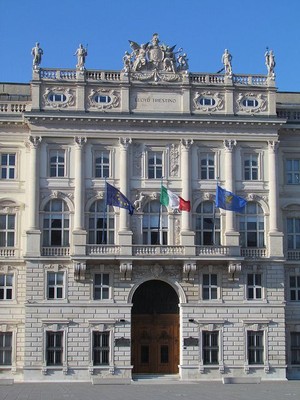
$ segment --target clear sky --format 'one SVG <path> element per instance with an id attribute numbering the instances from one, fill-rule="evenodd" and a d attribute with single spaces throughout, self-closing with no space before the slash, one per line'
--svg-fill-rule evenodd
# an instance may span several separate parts
<path id="1" fill-rule="evenodd" d="M 280 91 L 300 91 L 300 0 L 143 0 L 0 0 L 0 41 L 1 45 L 0 82 L 29 82 L 31 78 L 32 59 L 31 50 L 37 40 L 44 52 L 41 67 L 47 68 L 75 68 L 76 62 L 75 52 L 79 44 L 88 45 L 87 69 L 121 70 L 123 66 L 122 58 L 126 50 L 131 51 L 128 40 L 132 40 L 140 44 L 148 42 L 154 33 L 158 33 L 161 42 L 171 46 L 176 45 L 188 54 L 190 72 L 216 72 L 222 68 L 221 57 L 226 47 L 232 55 L 233 73 L 258 74 L 265 74 L 264 54 L 267 46 L 274 51 L 276 60 L 276 84 Z"/>

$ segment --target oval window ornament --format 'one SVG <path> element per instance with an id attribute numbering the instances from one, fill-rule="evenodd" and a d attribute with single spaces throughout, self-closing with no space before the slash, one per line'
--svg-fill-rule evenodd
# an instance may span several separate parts
<path id="1" fill-rule="evenodd" d="M 97 95 L 94 97 L 94 101 L 97 103 L 103 103 L 107 104 L 111 102 L 111 97 L 107 95 Z"/>
<path id="2" fill-rule="evenodd" d="M 243 106 L 245 107 L 249 107 L 254 108 L 258 107 L 259 104 L 257 100 L 255 99 L 249 98 L 245 98 L 242 102 Z"/>
<path id="3" fill-rule="evenodd" d="M 198 101 L 201 106 L 214 106 L 216 102 L 212 97 L 200 97 Z"/>
<path id="4" fill-rule="evenodd" d="M 48 97 L 49 101 L 52 102 L 58 102 L 62 103 L 66 101 L 67 99 L 66 95 L 62 93 L 50 93 Z"/>

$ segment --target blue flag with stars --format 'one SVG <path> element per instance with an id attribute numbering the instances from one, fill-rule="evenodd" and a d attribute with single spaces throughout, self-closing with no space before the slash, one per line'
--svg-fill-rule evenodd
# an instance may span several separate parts
<path id="1" fill-rule="evenodd" d="M 127 209 L 128 210 L 130 215 L 132 215 L 134 211 L 134 207 L 131 203 L 118 189 L 106 182 L 106 205 L 109 205 Z"/>
<path id="2" fill-rule="evenodd" d="M 216 202 L 216 207 L 219 208 L 232 211 L 241 212 L 247 203 L 247 200 L 243 199 L 243 198 L 236 195 L 231 192 L 224 189 L 217 185 L 216 193 L 216 197 L 215 204 Z"/>

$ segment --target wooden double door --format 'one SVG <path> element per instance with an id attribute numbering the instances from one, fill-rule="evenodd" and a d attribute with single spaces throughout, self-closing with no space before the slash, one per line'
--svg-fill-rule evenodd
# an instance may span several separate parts
<path id="1" fill-rule="evenodd" d="M 178 373 L 179 355 L 179 314 L 136 314 L 132 316 L 132 357 L 133 373 L 168 374 Z"/>

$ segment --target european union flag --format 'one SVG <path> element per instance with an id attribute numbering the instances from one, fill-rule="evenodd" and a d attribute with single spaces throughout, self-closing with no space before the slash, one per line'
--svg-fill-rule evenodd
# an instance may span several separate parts
<path id="1" fill-rule="evenodd" d="M 132 215 L 134 211 L 134 207 L 131 203 L 118 189 L 106 182 L 106 204 L 109 205 L 127 209 L 128 210 L 130 215 Z"/>
<path id="2" fill-rule="evenodd" d="M 247 201 L 241 197 L 238 196 L 229 191 L 226 190 L 217 185 L 216 193 L 216 197 L 215 204 L 216 202 L 216 207 L 219 208 L 227 210 L 239 212 L 243 210 L 243 209 L 247 203 Z"/>

